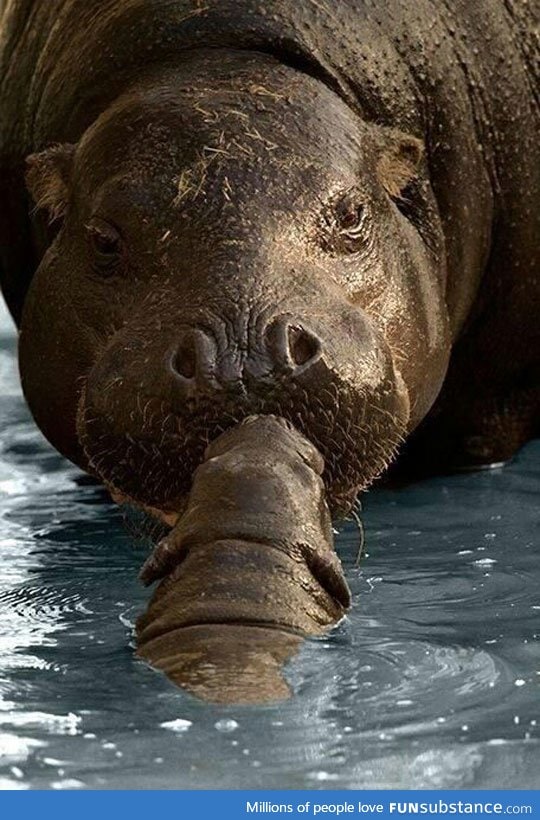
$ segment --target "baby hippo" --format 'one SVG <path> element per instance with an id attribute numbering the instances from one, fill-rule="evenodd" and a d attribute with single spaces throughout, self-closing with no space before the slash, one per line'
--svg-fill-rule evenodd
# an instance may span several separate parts
<path id="1" fill-rule="evenodd" d="M 318 451 L 287 422 L 274 416 L 250 417 L 218 438 L 208 447 L 203 464 L 197 468 L 187 504 L 170 534 L 159 543 L 140 574 L 146 584 L 163 577 L 146 612 L 137 625 L 138 653 L 176 682 L 206 699 L 224 702 L 256 702 L 283 697 L 289 691 L 280 671 L 282 662 L 295 652 L 303 635 L 319 635 L 342 618 L 350 602 L 350 594 L 332 544 L 331 521 L 321 477 L 324 464 Z"/>

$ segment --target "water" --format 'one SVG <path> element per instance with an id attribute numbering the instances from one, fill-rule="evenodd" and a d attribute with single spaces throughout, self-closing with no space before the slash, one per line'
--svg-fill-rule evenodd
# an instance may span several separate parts
<path id="1" fill-rule="evenodd" d="M 354 569 L 355 532 L 346 526 L 337 542 L 355 598 L 352 613 L 328 638 L 308 642 L 286 671 L 296 697 L 282 704 L 259 707 L 216 707 L 194 700 L 133 657 L 133 622 L 149 597 L 135 578 L 146 551 L 132 542 L 107 496 L 55 453 L 33 425 L 20 394 L 15 365 L 15 341 L 4 316 L 0 326 L 0 789 L 222 788 L 538 788 L 540 784 L 540 512 L 540 441 L 529 444 L 510 466 L 492 471 L 441 478 L 395 491 L 371 492 L 364 501 L 368 551 L 360 569 Z"/>

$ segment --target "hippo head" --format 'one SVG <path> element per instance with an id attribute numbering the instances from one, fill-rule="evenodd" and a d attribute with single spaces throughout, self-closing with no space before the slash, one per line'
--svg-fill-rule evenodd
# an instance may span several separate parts
<path id="1" fill-rule="evenodd" d="M 317 446 L 326 463 L 324 478 L 331 510 L 341 511 L 387 466 L 399 443 L 427 412 L 442 383 L 449 351 L 444 295 L 445 270 L 442 231 L 419 139 L 365 120 L 322 82 L 261 54 L 200 52 L 172 68 L 162 68 L 125 90 L 91 125 L 77 145 L 57 145 L 29 158 L 28 183 L 38 208 L 48 209 L 56 233 L 28 292 L 22 324 L 20 359 L 24 390 L 36 420 L 50 441 L 72 460 L 101 478 L 115 495 L 168 516 L 178 509 L 209 441 L 251 413 L 283 416 Z"/>

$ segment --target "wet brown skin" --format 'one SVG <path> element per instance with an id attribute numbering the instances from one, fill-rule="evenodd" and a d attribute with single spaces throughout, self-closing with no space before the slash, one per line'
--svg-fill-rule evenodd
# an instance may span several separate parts
<path id="1" fill-rule="evenodd" d="M 321 476 L 324 461 L 314 447 L 284 420 L 269 416 L 251 417 L 222 435 L 208 447 L 204 462 L 197 468 L 185 511 L 169 535 L 159 543 L 140 573 L 145 584 L 162 578 L 137 626 L 138 654 L 183 687 L 208 701 L 241 703 L 278 700 L 289 695 L 281 665 L 297 651 L 303 637 L 321 635 L 343 617 L 350 603 L 350 594 L 333 547 L 331 520 Z"/>
<path id="2" fill-rule="evenodd" d="M 367 125 L 322 84 L 262 55 L 198 55 L 172 73 L 162 69 L 119 98 L 88 131 L 75 149 L 60 148 L 31 159 L 28 180 L 37 202 L 65 215 L 59 233 L 35 276 L 25 304 L 19 349 L 24 391 L 39 426 L 63 453 L 100 477 L 113 490 L 143 504 L 166 511 L 175 510 L 187 492 L 208 440 L 251 413 L 274 413 L 289 420 L 318 447 L 326 462 L 325 481 L 332 511 L 347 510 L 359 489 L 366 486 L 388 465 L 401 439 L 423 416 L 440 388 L 450 351 L 444 297 L 444 263 L 440 228 L 419 141 L 400 132 Z"/>

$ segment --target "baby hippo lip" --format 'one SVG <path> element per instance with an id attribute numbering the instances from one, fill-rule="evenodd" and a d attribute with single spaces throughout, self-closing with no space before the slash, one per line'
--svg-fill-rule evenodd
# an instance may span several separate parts
<path id="1" fill-rule="evenodd" d="M 344 616 L 346 606 L 320 584 L 301 558 L 287 555 L 284 551 L 261 544 L 236 540 L 223 540 L 193 549 L 179 567 L 162 582 L 146 614 L 139 619 L 138 626 L 139 643 L 143 643 L 175 630 L 195 625 L 210 624 L 246 625 L 280 629 L 299 634 L 321 634 Z"/>
<path id="2" fill-rule="evenodd" d="M 292 693 L 282 671 L 283 664 L 297 652 L 302 642 L 302 637 L 280 629 L 249 625 L 215 624 L 204 624 L 180 629 L 154 639 L 139 648 L 139 655 L 166 674 L 171 681 L 198 697 L 210 702 L 222 704 L 258 704 L 287 699 Z"/>
<path id="3" fill-rule="evenodd" d="M 251 521 L 247 519 L 241 523 L 241 528 L 234 521 L 228 527 L 226 522 L 216 523 L 216 539 L 209 538 L 207 543 L 198 543 L 182 537 L 185 532 L 182 523 L 158 543 L 151 556 L 147 559 L 140 572 L 139 578 L 146 586 L 168 575 L 168 584 L 177 579 L 187 570 L 184 562 L 195 552 L 199 553 L 217 549 L 221 545 L 236 545 L 236 549 L 252 548 L 247 553 L 252 559 L 262 549 L 275 551 L 294 560 L 297 567 L 303 563 L 322 589 L 343 608 L 347 609 L 351 604 L 350 591 L 343 575 L 341 564 L 336 554 L 329 549 L 319 552 L 313 549 L 307 544 L 299 544 L 292 549 L 269 538 L 258 542 L 255 534 L 251 535 L 249 531 L 253 529 L 260 531 L 262 520 Z M 274 564 L 283 559 L 274 555 Z M 238 535 L 238 529 L 242 529 L 242 535 Z M 213 560 L 214 555 L 212 551 L 209 557 Z"/>

